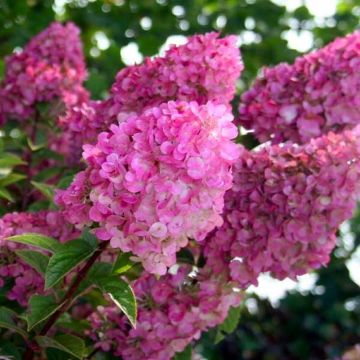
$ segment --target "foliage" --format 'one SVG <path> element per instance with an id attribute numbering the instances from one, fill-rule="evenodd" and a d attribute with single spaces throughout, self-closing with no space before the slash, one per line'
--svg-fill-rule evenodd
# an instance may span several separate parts
<path id="1" fill-rule="evenodd" d="M 260 151 L 251 151 L 260 142 L 251 134 L 237 136 L 230 108 L 238 103 L 238 96 L 250 87 L 262 66 L 292 61 L 300 54 L 285 41 L 287 31 L 311 31 L 317 48 L 356 28 L 359 9 L 355 1 L 339 1 L 337 14 L 320 22 L 304 5 L 292 11 L 270 1 L 156 0 L 57 1 L 43 0 L 0 0 L 0 80 L 0 121 L 2 125 L 0 151 L 0 354 L 29 360 L 37 356 L 50 359 L 72 358 L 123 359 L 190 359 L 197 356 L 192 349 L 199 334 L 207 331 L 195 349 L 208 359 L 312 359 L 340 357 L 348 347 L 359 342 L 359 288 L 351 281 L 345 264 L 359 244 L 358 217 L 351 222 L 356 241 L 350 253 L 341 241 L 328 268 L 319 269 L 316 286 L 309 294 L 291 293 L 275 307 L 255 296 L 248 298 L 258 305 L 255 315 L 246 306 L 245 290 L 265 270 L 277 278 L 295 277 L 327 263 L 340 222 L 350 218 L 359 185 L 359 132 L 346 122 L 345 132 L 330 124 L 314 141 L 307 137 L 303 144 L 267 145 Z M 142 56 L 156 56 L 169 36 L 201 34 L 214 30 L 238 36 L 218 39 L 215 35 L 190 37 L 187 44 L 139 67 L 129 68 L 115 75 L 128 61 L 124 53 L 137 46 Z M 88 75 L 83 85 L 86 73 L 77 27 L 51 23 L 71 20 L 80 28 Z M 235 42 L 240 41 L 244 70 L 235 84 L 242 67 Z M 271 103 L 276 94 L 269 85 L 267 101 Z M 260 239 L 256 242 L 246 242 L 251 231 Z M 266 114 L 268 110 L 263 97 L 259 102 Z M 306 69 L 300 72 L 300 80 L 306 79 Z M 346 79 L 358 74 L 344 71 Z M 257 189 L 262 188 L 262 200 L 258 199 Z M 221 216 L 225 189 L 225 211 Z M 232 168 L 235 186 L 231 190 Z M 328 130 L 339 132 L 335 135 L 327 135 Z M 282 246 L 276 243 L 281 234 Z"/>

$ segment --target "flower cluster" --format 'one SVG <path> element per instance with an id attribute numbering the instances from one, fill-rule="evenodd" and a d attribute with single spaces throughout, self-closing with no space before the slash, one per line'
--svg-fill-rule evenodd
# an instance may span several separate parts
<path id="1" fill-rule="evenodd" d="M 176 273 L 167 275 L 157 280 L 153 275 L 145 273 L 134 284 L 134 288 L 138 301 L 138 317 L 136 329 L 130 328 L 126 319 L 115 306 L 100 307 L 89 317 L 92 329 L 89 334 L 99 348 L 105 351 L 112 351 L 115 356 L 120 356 L 125 360 L 136 360 L 140 359 L 157 360 L 172 359 L 176 352 L 181 352 L 192 340 L 199 339 L 202 332 L 223 322 L 231 306 L 238 306 L 241 300 L 240 292 L 234 292 L 227 278 L 222 276 L 215 277 L 211 275 L 210 269 L 202 269 L 198 274 L 189 266 L 182 265 L 176 269 Z"/>
<path id="2" fill-rule="evenodd" d="M 262 74 L 251 88 L 243 94 L 240 102 L 238 123 L 249 129 L 253 129 L 260 142 L 270 140 L 275 143 L 287 140 L 304 143 L 310 139 L 332 131 L 338 132 L 346 128 L 350 128 L 359 123 L 360 117 L 358 110 L 360 103 L 359 93 L 360 89 L 360 32 L 357 31 L 349 36 L 337 39 L 326 47 L 297 59 L 293 65 L 281 64 L 272 68 L 265 68 Z"/>
<path id="3" fill-rule="evenodd" d="M 58 98 L 69 104 L 77 103 L 82 98 L 86 97 L 87 93 L 81 85 L 86 76 L 85 64 L 82 51 L 78 28 L 71 23 L 64 25 L 54 22 L 50 27 L 32 39 L 23 51 L 14 54 L 8 57 L 5 62 L 5 76 L 0 91 L 0 110 L 3 120 L 7 118 L 25 120 L 33 115 L 36 103 L 54 100 Z"/>
<path id="4" fill-rule="evenodd" d="M 177 251 L 186 245 L 189 237 L 201 241 L 214 228 L 222 224 L 223 195 L 232 185 L 231 166 L 239 154 L 239 148 L 231 140 L 237 136 L 237 129 L 232 123 L 232 116 L 225 105 L 216 105 L 210 102 L 204 105 L 199 105 L 194 102 L 169 102 L 147 110 L 140 115 L 130 115 L 118 125 L 112 125 L 109 131 L 99 134 L 97 145 L 84 145 L 84 158 L 88 164 L 88 168 L 77 176 L 68 190 L 58 192 L 57 201 L 64 209 L 68 220 L 78 225 L 93 223 L 99 223 L 96 233 L 100 239 L 111 240 L 111 245 L 126 252 L 131 251 L 141 259 L 146 269 L 153 273 L 164 274 L 167 268 L 175 263 Z"/>
<path id="5" fill-rule="evenodd" d="M 63 217 L 60 212 L 50 211 L 42 211 L 37 213 L 9 213 L 0 218 L 0 287 L 4 286 L 6 280 L 13 279 L 14 284 L 7 293 L 7 297 L 11 300 L 15 300 L 20 304 L 25 306 L 29 298 L 35 293 L 42 293 L 44 284 L 42 276 L 31 267 L 16 256 L 14 251 L 21 249 L 27 248 L 26 246 L 7 240 L 8 237 L 25 233 L 38 233 L 55 238 L 62 242 L 70 240 L 80 234 L 70 225 L 63 222 Z"/>
<path id="6" fill-rule="evenodd" d="M 92 263 L 111 269 L 110 281 L 116 276 L 112 265 L 120 252 L 132 253 L 129 261 L 143 264 L 121 274 L 122 278 L 132 283 L 138 302 L 137 327 L 132 329 L 126 317 L 116 306 L 96 307 L 83 296 L 68 313 L 73 318 L 89 318 L 91 326 L 87 334 L 101 351 L 110 351 L 126 360 L 168 360 L 207 330 L 223 322 L 232 306 L 238 306 L 241 300 L 240 289 L 255 284 L 260 273 L 270 272 L 277 278 L 293 278 L 326 264 L 335 243 L 337 229 L 343 221 L 350 218 L 360 194 L 360 128 L 357 111 L 358 99 L 360 32 L 334 42 L 323 49 L 298 59 L 293 65 L 282 64 L 272 69 L 265 69 L 264 74 L 242 98 L 238 123 L 254 130 L 260 142 L 271 140 L 274 144 L 265 144 L 251 151 L 235 144 L 237 129 L 233 122 L 230 103 L 234 96 L 237 79 L 243 67 L 234 36 L 221 38 L 215 33 L 192 36 L 185 45 L 170 48 L 163 57 L 145 60 L 144 64 L 123 69 L 118 74 L 106 101 L 92 100 L 82 85 L 86 75 L 78 29 L 72 24 L 54 23 L 30 42 L 22 51 L 6 59 L 5 79 L 0 86 L 0 122 L 17 119 L 22 130 L 36 138 L 39 125 L 46 135 L 50 148 L 64 155 L 71 170 L 78 169 L 82 147 L 85 169 L 77 174 L 68 189 L 57 191 L 55 200 L 61 211 L 10 213 L 0 218 L 0 287 L 10 287 L 5 296 L 25 307 L 33 293 L 45 294 L 43 277 L 17 256 L 16 251 L 27 247 L 7 240 L 8 236 L 30 232 L 44 234 L 63 242 L 76 238 L 83 227 L 88 226 L 101 243 L 91 256 L 66 275 L 64 289 L 68 288 L 58 314 L 70 305 L 82 279 L 89 280 Z M 14 176 L 29 184 L 18 189 L 21 196 L 40 169 L 46 171 L 54 163 L 39 151 L 35 156 L 29 155 L 27 163 L 18 168 L 25 176 Z M 14 200 L 13 208 L 41 205 L 32 194 L 23 202 Z M 49 102 L 49 113 L 41 119 L 38 102 Z M 30 346 L 37 351 L 36 338 L 31 334 Z M 184 253 L 191 253 L 191 261 L 182 262 Z M 52 119 L 55 130 L 46 121 Z M 47 273 L 53 265 L 50 260 Z M 108 300 L 116 298 L 112 293 Z"/>
<path id="7" fill-rule="evenodd" d="M 225 203 L 224 226 L 207 240 L 207 256 L 214 271 L 220 271 L 223 266 L 230 266 L 232 278 L 244 287 L 257 282 L 257 278 L 260 273 L 270 271 L 276 277 L 282 279 L 286 277 L 294 278 L 329 262 L 329 253 L 335 245 L 335 235 L 340 224 L 351 217 L 360 193 L 360 126 L 340 134 L 330 133 L 326 136 L 315 139 L 302 146 L 288 144 L 265 147 L 257 152 L 245 151 L 234 167 L 234 184 L 231 190 L 227 193 Z"/>
<path id="8" fill-rule="evenodd" d="M 209 33 L 204 35 L 196 35 L 190 38 L 184 46 L 173 46 L 166 53 L 164 57 L 159 57 L 152 60 L 147 58 L 144 64 L 128 67 L 118 73 L 116 80 L 111 90 L 111 95 L 113 106 L 117 107 L 116 114 L 120 111 L 127 112 L 140 112 L 146 107 L 158 105 L 163 102 L 173 100 L 196 101 L 201 104 L 211 101 L 219 101 L 224 104 L 231 101 L 235 94 L 235 83 L 243 68 L 238 47 L 236 45 L 236 37 L 232 35 L 221 39 L 217 33 Z"/>
<path id="9" fill-rule="evenodd" d="M 243 68 L 239 50 L 236 44 L 236 37 L 232 35 L 221 39 L 217 33 L 192 36 L 185 45 L 171 47 L 166 53 L 164 57 L 147 58 L 143 64 L 125 68 L 118 73 L 115 82 L 112 87 L 109 99 L 102 101 L 90 101 L 69 109 L 66 115 L 60 119 L 60 124 L 64 131 L 69 131 L 74 134 L 83 142 L 93 142 L 99 132 L 107 129 L 112 124 L 122 120 L 126 113 L 141 112 L 146 108 L 160 105 L 161 103 L 173 100 L 195 101 L 200 104 L 204 104 L 209 101 L 227 104 L 233 99 L 235 92 L 235 83 Z"/>

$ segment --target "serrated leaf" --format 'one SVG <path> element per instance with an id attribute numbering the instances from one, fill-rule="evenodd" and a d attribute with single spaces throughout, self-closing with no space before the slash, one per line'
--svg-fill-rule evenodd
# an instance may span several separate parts
<path id="1" fill-rule="evenodd" d="M 65 276 L 72 270 L 81 263 L 92 255 L 96 248 L 88 243 L 87 241 L 81 239 L 77 239 L 66 243 L 51 257 L 46 271 L 45 278 L 45 289 L 49 289 L 55 285 Z"/>
<path id="2" fill-rule="evenodd" d="M 31 181 L 31 184 L 42 193 L 45 197 L 51 201 L 53 200 L 54 194 L 54 187 L 51 185 L 34 181 Z"/>
<path id="3" fill-rule="evenodd" d="M 29 305 L 30 311 L 27 317 L 28 327 L 28 331 L 32 330 L 36 326 L 51 316 L 61 305 L 56 303 L 53 297 L 54 296 L 33 295 L 29 301 Z"/>
<path id="4" fill-rule="evenodd" d="M 192 358 L 192 349 L 191 345 L 188 345 L 184 350 L 184 351 L 180 353 L 176 353 L 174 360 L 191 360 Z"/>
<path id="5" fill-rule="evenodd" d="M 10 174 L 4 178 L 0 179 L 0 187 L 4 187 L 12 184 L 22 180 L 26 178 L 26 176 L 21 174 L 13 173 Z"/>
<path id="6" fill-rule="evenodd" d="M 0 188 L 0 197 L 9 201 L 12 202 L 14 201 L 14 199 L 12 195 L 8 190 L 4 188 Z"/>
<path id="7" fill-rule="evenodd" d="M 132 253 L 120 253 L 117 258 L 114 264 L 113 263 L 112 273 L 115 274 L 120 274 L 125 272 L 132 268 L 134 265 L 134 263 L 130 260 L 131 254 Z"/>
<path id="8" fill-rule="evenodd" d="M 24 330 L 17 326 L 14 320 L 16 317 L 17 319 L 17 314 L 11 310 L 4 307 L 0 307 L 0 328 L 5 328 L 16 332 L 26 339 L 27 338 L 27 334 Z"/>
<path id="9" fill-rule="evenodd" d="M 9 168 L 14 167 L 18 165 L 22 165 L 26 164 L 26 162 L 16 155 L 11 153 L 1 153 L 0 156 L 0 168 Z"/>
<path id="10" fill-rule="evenodd" d="M 122 310 L 129 320 L 133 327 L 136 327 L 137 310 L 136 299 L 133 291 L 130 285 L 124 281 L 120 279 L 112 277 L 101 280 L 100 287 L 104 292 L 108 294 L 114 303 Z"/>
<path id="11" fill-rule="evenodd" d="M 49 261 L 49 257 L 43 254 L 36 251 L 30 250 L 16 250 L 15 253 L 25 262 L 31 266 L 38 272 L 42 275 L 44 275 Z"/>
<path id="12" fill-rule="evenodd" d="M 32 233 L 26 233 L 24 234 L 12 236 L 7 238 L 7 240 L 15 242 L 33 246 L 53 252 L 57 251 L 61 249 L 63 245 L 54 239 L 40 234 Z"/>
<path id="13" fill-rule="evenodd" d="M 46 348 L 50 347 L 51 348 L 55 348 L 65 352 L 79 359 L 83 359 L 87 354 L 86 347 L 84 341 L 80 338 L 76 336 L 68 334 L 59 335 L 52 338 L 45 336 L 36 336 L 35 339 L 40 346 Z"/>

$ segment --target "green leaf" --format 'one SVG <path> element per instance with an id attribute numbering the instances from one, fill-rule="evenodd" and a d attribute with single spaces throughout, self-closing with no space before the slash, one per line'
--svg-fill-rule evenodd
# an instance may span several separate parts
<path id="1" fill-rule="evenodd" d="M 68 175 L 61 178 L 56 187 L 60 189 L 64 189 L 68 188 L 73 181 L 75 174 L 71 174 L 73 175 Z"/>
<path id="2" fill-rule="evenodd" d="M 45 336 L 36 336 L 35 339 L 40 346 L 46 348 L 50 347 L 51 348 L 55 348 L 65 352 L 77 358 L 77 359 L 81 359 L 85 358 L 87 354 L 86 347 L 84 341 L 80 338 L 76 336 L 68 334 L 62 334 L 64 335 L 59 335 L 52 338 Z"/>
<path id="3" fill-rule="evenodd" d="M 99 284 L 100 288 L 109 295 L 112 300 L 124 313 L 128 318 L 131 324 L 135 327 L 136 325 L 137 310 L 136 299 L 133 291 L 130 285 L 124 281 L 120 279 L 112 277 L 102 279 L 101 284 Z"/>
<path id="4" fill-rule="evenodd" d="M 12 195 L 8 190 L 4 188 L 0 188 L 0 197 L 5 199 L 11 202 L 15 201 L 14 200 L 13 196 Z"/>
<path id="5" fill-rule="evenodd" d="M 12 184 L 22 180 L 26 178 L 26 176 L 21 174 L 13 173 L 9 174 L 9 175 L 2 179 L 0 179 L 0 187 L 4 187 Z"/>
<path id="6" fill-rule="evenodd" d="M 51 185 L 34 181 L 31 181 L 31 184 L 42 193 L 45 197 L 51 201 L 53 200 L 54 194 L 54 187 Z"/>
<path id="7" fill-rule="evenodd" d="M 89 272 L 85 278 L 81 283 L 75 294 L 75 298 L 82 294 L 86 290 L 93 285 L 98 284 L 100 284 L 102 280 L 103 279 L 109 276 L 111 272 L 111 266 L 109 263 L 97 262 L 91 268 Z"/>
<path id="8" fill-rule="evenodd" d="M 22 165 L 26 164 L 20 157 L 14 154 L 10 153 L 4 153 L 0 154 L 0 168 L 10 168 L 18 165 Z"/>
<path id="9" fill-rule="evenodd" d="M 175 355 L 174 360 L 191 360 L 192 356 L 192 349 L 191 345 L 188 345 L 184 350 L 184 351 Z"/>
<path id="10" fill-rule="evenodd" d="M 61 174 L 62 168 L 60 167 L 53 166 L 44 169 L 40 171 L 33 177 L 35 181 L 40 182 L 45 182 L 50 179 L 55 177 L 56 175 L 57 177 L 60 172 Z"/>
<path id="11" fill-rule="evenodd" d="M 91 246 L 94 248 L 96 248 L 98 244 L 98 242 L 96 236 L 92 234 L 88 228 L 85 228 L 82 233 L 81 238 L 85 241 Z"/>
<path id="12" fill-rule="evenodd" d="M 45 274 L 47 266 L 49 261 L 49 257 L 43 254 L 36 251 L 30 250 L 16 250 L 15 253 L 24 261 L 31 266 L 42 275 Z"/>
<path id="13" fill-rule="evenodd" d="M 45 147 L 46 146 L 46 142 L 37 144 L 33 142 L 30 138 L 27 138 L 27 142 L 29 147 L 31 151 L 37 151 Z"/>
<path id="14" fill-rule="evenodd" d="M 125 272 L 132 268 L 134 265 L 134 263 L 130 260 L 131 254 L 132 253 L 120 253 L 117 258 L 113 266 L 112 271 L 113 274 L 120 274 Z"/>
<path id="15" fill-rule="evenodd" d="M 16 317 L 17 319 L 17 314 L 11 310 L 4 307 L 0 307 L 0 328 L 5 328 L 16 332 L 26 339 L 27 338 L 27 334 L 24 330 L 17 326 L 14 320 Z"/>
<path id="16" fill-rule="evenodd" d="M 91 245 L 85 240 L 78 239 L 66 243 L 58 250 L 55 253 L 50 259 L 46 272 L 45 277 L 45 289 L 49 289 L 55 285 L 65 276 L 78 265 L 91 256 L 94 251 L 97 248 Z"/>
<path id="17" fill-rule="evenodd" d="M 216 344 L 223 340 L 225 336 L 230 334 L 235 331 L 237 327 L 239 322 L 242 309 L 242 305 L 237 307 L 231 307 L 230 309 L 227 317 L 223 323 L 217 327 L 217 330 L 215 338 L 215 344 Z"/>
<path id="18" fill-rule="evenodd" d="M 28 327 L 28 331 L 32 330 L 36 326 L 51 316 L 61 305 L 56 303 L 53 296 L 44 296 L 35 294 L 31 297 L 29 301 L 30 312 L 27 317 Z"/>
<path id="19" fill-rule="evenodd" d="M 33 246 L 47 250 L 51 252 L 53 252 L 57 251 L 61 249 L 63 245 L 54 239 L 40 234 L 32 233 L 24 233 L 26 234 L 17 235 L 7 238 L 7 240 L 15 242 Z"/>

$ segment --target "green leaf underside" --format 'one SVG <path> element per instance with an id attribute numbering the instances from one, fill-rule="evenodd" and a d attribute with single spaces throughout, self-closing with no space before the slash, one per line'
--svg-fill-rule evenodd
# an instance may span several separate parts
<path id="1" fill-rule="evenodd" d="M 80 338 L 76 336 L 68 334 L 60 335 L 53 337 L 55 338 L 50 338 L 46 336 L 36 336 L 35 338 L 37 342 L 41 347 L 48 348 L 53 348 L 58 349 L 67 353 L 79 359 L 83 359 L 87 354 L 86 347 L 84 341 Z"/>
<path id="2" fill-rule="evenodd" d="M 64 244 L 61 249 L 57 250 L 54 255 L 50 259 L 47 268 L 45 276 L 45 289 L 49 289 L 58 283 L 65 276 L 78 265 L 88 258 L 92 255 L 96 248 L 92 246 L 86 241 L 79 239 L 77 239 Z"/>
<path id="3" fill-rule="evenodd" d="M 24 330 L 17 326 L 14 320 L 17 316 L 17 314 L 11 310 L 4 307 L 0 307 L 0 328 L 3 328 L 14 331 L 21 335 L 22 337 L 27 338 L 27 334 Z"/>
<path id="4" fill-rule="evenodd" d="M 61 305 L 57 304 L 52 296 L 33 295 L 29 301 L 30 312 L 27 317 L 28 327 L 28 331 L 32 330 L 32 329 L 51 316 Z"/>
<path id="5" fill-rule="evenodd" d="M 15 242 L 33 246 L 47 250 L 51 252 L 54 252 L 60 250 L 63 245 L 54 239 L 40 234 L 32 233 L 24 233 L 26 234 L 17 235 L 7 238 L 7 240 Z"/>
<path id="6" fill-rule="evenodd" d="M 44 275 L 49 261 L 49 257 L 43 254 L 36 251 L 30 250 L 17 250 L 16 253 L 21 259 L 31 266 L 38 272 L 42 275 Z"/>
<path id="7" fill-rule="evenodd" d="M 117 258 L 113 266 L 112 271 L 113 274 L 121 274 L 127 271 L 133 267 L 134 265 L 134 263 L 130 260 L 131 254 L 129 253 L 120 253 Z"/>
<path id="8" fill-rule="evenodd" d="M 128 318 L 131 324 L 136 327 L 137 308 L 136 303 L 136 299 L 133 291 L 130 285 L 120 279 L 111 277 L 102 280 L 100 285 L 101 289 L 109 295 L 112 300 L 124 313 Z"/>

